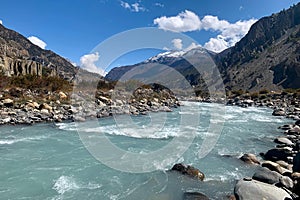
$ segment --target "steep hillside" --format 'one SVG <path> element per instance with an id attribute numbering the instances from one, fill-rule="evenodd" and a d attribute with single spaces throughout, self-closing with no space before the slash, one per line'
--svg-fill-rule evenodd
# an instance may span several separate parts
<path id="1" fill-rule="evenodd" d="M 288 33 L 277 40 L 263 51 L 259 53 L 253 58 L 246 62 L 229 65 L 224 72 L 224 81 L 229 89 L 259 90 L 265 88 L 275 90 L 283 88 L 300 88 L 300 42 L 299 33 L 300 27 L 298 26 L 289 30 Z"/>
<path id="2" fill-rule="evenodd" d="M 253 25 L 247 35 L 239 42 L 235 46 L 220 53 L 215 59 L 219 61 L 219 66 L 223 73 L 224 77 L 224 82 L 229 89 L 259 90 L 263 88 L 271 89 L 292 88 L 300 88 L 300 4 L 297 4 L 289 9 L 281 11 L 280 13 L 267 17 L 261 19 Z"/>
<path id="3" fill-rule="evenodd" d="M 44 50 L 37 46 L 33 44 L 26 38 L 20 34 L 12 30 L 6 28 L 0 24 L 0 71 L 5 74 L 10 75 L 33 74 L 40 75 L 44 74 L 45 75 L 58 75 L 63 78 L 69 80 L 73 79 L 75 74 L 78 69 L 73 66 L 70 62 L 49 50 Z"/>

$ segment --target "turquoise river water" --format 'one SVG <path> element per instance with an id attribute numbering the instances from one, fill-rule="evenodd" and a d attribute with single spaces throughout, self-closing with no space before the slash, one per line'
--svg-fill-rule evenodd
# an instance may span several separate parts
<path id="1" fill-rule="evenodd" d="M 176 132 L 179 117 L 183 114 L 180 107 L 167 115 L 167 119 L 163 129 L 155 133 L 142 134 L 133 130 L 125 133 L 120 131 L 113 118 L 103 118 L 98 121 L 99 126 L 95 128 L 90 128 L 89 121 L 77 124 L 73 122 L 36 124 L 31 126 L 0 126 L 0 199 L 46 199 L 50 200 L 67 199 L 90 199 L 111 200 L 124 199 L 132 200 L 139 199 L 182 200 L 184 192 L 193 191 L 204 193 L 212 199 L 225 199 L 227 195 L 232 194 L 236 180 L 253 174 L 255 167 L 247 165 L 237 159 L 241 154 L 250 152 L 258 155 L 260 152 L 264 152 L 276 145 L 271 141 L 281 133 L 277 128 L 290 120 L 271 116 L 272 110 L 265 108 L 254 108 L 226 107 L 225 122 L 220 137 L 208 155 L 200 159 L 197 154 L 205 137 L 210 134 L 207 129 L 211 116 L 209 111 L 215 104 L 185 102 L 185 112 L 191 106 L 190 112 L 195 114 L 201 112 L 201 122 L 196 129 L 196 135 L 192 143 L 176 162 L 184 162 L 200 169 L 206 176 L 204 183 L 199 181 L 168 171 L 175 162 L 167 166 L 157 165 L 157 169 L 151 172 L 143 173 L 133 173 L 119 171 L 103 164 L 92 156 L 82 142 L 76 128 L 88 133 L 106 137 L 115 145 L 124 150 L 137 153 L 150 152 L 163 147 L 180 134 L 185 134 Z M 147 116 L 132 117 L 135 124 L 144 127 L 152 120 Z M 152 113 L 153 118 L 160 113 Z M 168 159 L 167 154 L 164 159 Z"/>

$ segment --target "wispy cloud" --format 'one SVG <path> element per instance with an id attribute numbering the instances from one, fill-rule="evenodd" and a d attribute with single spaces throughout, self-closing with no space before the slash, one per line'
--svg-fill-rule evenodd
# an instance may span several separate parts
<path id="1" fill-rule="evenodd" d="M 45 49 L 47 45 L 46 43 L 37 37 L 35 36 L 31 36 L 27 38 L 29 41 L 43 49 Z"/>
<path id="2" fill-rule="evenodd" d="M 103 76 L 105 76 L 105 74 L 104 70 L 97 67 L 95 63 L 99 60 L 99 56 L 100 57 L 98 52 L 94 52 L 96 53 L 87 54 L 81 57 L 80 60 L 80 64 L 81 68 L 85 69 L 86 70 L 91 72 L 98 73 Z"/>
<path id="3" fill-rule="evenodd" d="M 200 19 L 196 14 L 188 10 L 184 10 L 186 11 L 180 13 L 176 16 L 166 17 L 168 16 L 163 16 L 159 18 L 154 19 L 154 24 L 158 25 L 159 28 L 164 30 L 176 32 L 188 32 L 192 31 L 203 30 L 215 32 L 219 33 L 216 38 L 212 38 L 206 43 L 205 43 L 204 47 L 212 51 L 219 52 L 236 44 L 240 39 L 246 35 L 250 28 L 257 20 L 253 19 L 242 21 L 238 21 L 234 23 L 231 23 L 225 20 L 221 20 L 216 16 L 207 15 Z"/>
<path id="4" fill-rule="evenodd" d="M 163 8 L 164 6 L 164 4 L 158 2 L 153 4 L 155 5 L 155 6 Z"/>
<path id="5" fill-rule="evenodd" d="M 131 7 L 129 3 L 122 1 L 120 1 L 122 7 L 127 9 L 131 9 Z"/>
<path id="6" fill-rule="evenodd" d="M 146 11 L 146 8 L 139 3 L 141 2 L 136 2 L 131 4 L 127 2 L 123 1 L 120 1 L 120 5 L 124 8 L 130 10 L 132 12 L 142 12 Z"/>

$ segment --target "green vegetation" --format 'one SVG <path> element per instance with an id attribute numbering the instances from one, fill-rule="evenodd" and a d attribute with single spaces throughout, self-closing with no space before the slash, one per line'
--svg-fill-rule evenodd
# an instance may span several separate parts
<path id="1" fill-rule="evenodd" d="M 288 88 L 286 90 L 285 88 L 283 92 L 287 94 L 292 93 L 300 93 L 300 89 Z"/>
<path id="2" fill-rule="evenodd" d="M 3 89 L 15 88 L 16 87 L 26 89 L 44 91 L 49 91 L 53 92 L 58 91 L 71 91 L 72 89 L 72 84 L 69 82 L 59 77 L 42 77 L 31 75 L 19 76 L 9 77 L 1 75 L 0 78 L 1 82 L 0 83 L 0 88 Z"/>
<path id="3" fill-rule="evenodd" d="M 284 89 L 281 93 L 281 95 L 291 95 L 295 98 L 300 98 L 300 88 L 297 89 L 289 88 L 288 89 Z"/>
<path id="4" fill-rule="evenodd" d="M 124 85 L 124 89 L 127 91 L 133 91 L 139 87 L 143 85 L 144 85 L 141 81 L 135 80 L 128 80 L 123 83 Z"/>
<path id="5" fill-rule="evenodd" d="M 269 94 L 271 92 L 267 89 L 263 89 L 259 91 L 259 94 Z"/>
<path id="6" fill-rule="evenodd" d="M 237 90 L 232 91 L 232 94 L 239 96 L 245 94 L 245 91 L 241 89 Z"/>
<path id="7" fill-rule="evenodd" d="M 254 92 L 250 94 L 252 100 L 253 99 L 257 99 L 259 97 L 259 93 L 258 92 Z"/>

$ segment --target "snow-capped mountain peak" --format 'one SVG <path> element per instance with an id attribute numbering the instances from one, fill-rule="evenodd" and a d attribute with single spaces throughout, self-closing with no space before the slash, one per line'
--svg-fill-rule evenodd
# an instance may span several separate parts
<path id="1" fill-rule="evenodd" d="M 163 52 L 146 60 L 145 62 L 154 62 L 160 60 L 162 58 L 177 58 L 182 56 L 187 52 L 183 51 L 165 51 L 167 52 Z"/>
<path id="2" fill-rule="evenodd" d="M 156 62 L 162 59 L 169 58 L 178 58 L 182 57 L 186 54 L 187 55 L 192 54 L 203 53 L 206 51 L 202 48 L 196 47 L 198 48 L 191 49 L 187 51 L 186 50 L 174 51 L 176 50 L 170 51 L 168 51 L 160 53 L 146 60 L 145 63 L 152 62 Z"/>

